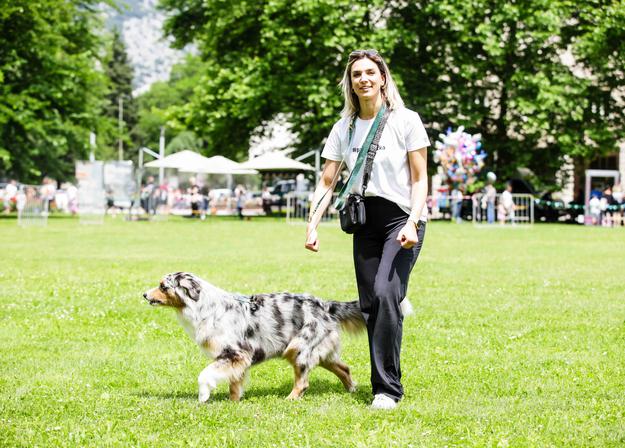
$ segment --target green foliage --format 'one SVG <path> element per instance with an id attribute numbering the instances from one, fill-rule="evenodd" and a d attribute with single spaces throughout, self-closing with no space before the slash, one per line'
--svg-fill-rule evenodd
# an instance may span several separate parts
<path id="1" fill-rule="evenodd" d="M 96 33 L 101 24 L 92 10 L 97 0 L 75 0 L 59 2 L 52 0 L 17 0 L 3 3 L 0 12 L 0 176 L 16 177 L 25 182 L 37 182 L 44 174 L 63 180 L 72 174 L 74 160 L 87 157 L 89 131 L 97 128 L 99 113 L 106 84 L 104 77 L 95 69 L 100 41 Z"/>
<path id="2" fill-rule="evenodd" d="M 625 131 L 625 115 L 623 111 L 624 7 L 623 0 L 578 2 L 538 0 L 511 3 L 504 0 L 373 2 L 299 0 L 231 1 L 161 0 L 161 6 L 171 14 L 166 29 L 180 46 L 195 42 L 208 65 L 188 105 L 170 110 L 175 118 L 206 139 L 209 148 L 216 146 L 232 157 L 246 150 L 249 136 L 257 126 L 283 111 L 293 124 L 302 150 L 319 145 L 330 129 L 343 103 L 337 86 L 350 50 L 374 46 L 386 57 L 408 105 L 421 113 L 430 128 L 432 140 L 447 127 L 463 125 L 473 132 L 481 132 L 491 167 L 503 178 L 515 175 L 517 167 L 528 167 L 544 181 L 551 184 L 565 154 L 590 158 L 615 149 L 618 137 Z M 592 76 L 579 76 L 579 71 L 563 62 L 568 53 Z M 614 93 L 621 88 L 621 102 Z"/>
<path id="3" fill-rule="evenodd" d="M 376 26 L 382 22 L 381 18 L 374 20 L 372 11 L 384 2 L 321 1 L 302 0 L 290 1 L 210 1 L 206 2 L 167 0 L 160 3 L 164 8 L 174 13 L 165 28 L 175 37 L 179 47 L 194 41 L 207 62 L 204 73 L 189 103 L 174 112 L 179 121 L 205 138 L 208 148 L 218 148 L 221 153 L 234 157 L 246 154 L 250 135 L 258 125 L 269 120 L 280 112 L 285 112 L 299 134 L 299 147 L 304 148 L 318 147 L 336 118 L 336 113 L 343 103 L 336 86 L 342 75 L 344 61 L 341 56 L 347 49 L 378 44 L 384 47 L 384 39 L 377 39 L 378 33 Z"/>
<path id="4" fill-rule="evenodd" d="M 37 182 L 44 174 L 61 179 L 71 177 L 74 160 L 87 157 L 89 131 L 98 133 L 98 158 L 117 157 L 117 98 L 124 97 L 124 142 L 127 151 L 138 146 L 157 148 L 161 125 L 167 126 L 168 138 L 191 131 L 196 147 L 207 154 L 220 153 L 237 159 L 246 155 L 250 136 L 279 113 L 292 123 L 300 151 L 321 145 L 343 105 L 338 85 L 350 49 L 377 47 L 389 62 L 408 106 L 420 111 L 433 139 L 448 126 L 464 125 L 470 132 L 482 132 L 489 164 L 503 179 L 515 174 L 516 167 L 530 168 L 543 183 L 553 183 L 553 174 L 567 154 L 586 161 L 615 149 L 617 139 L 625 133 L 625 26 L 625 2 L 621 0 L 548 1 L 508 2 L 501 0 L 452 0 L 399 2 L 331 0 L 161 0 L 161 7 L 170 14 L 165 28 L 179 47 L 193 42 L 200 52 L 175 68 L 168 83 L 158 83 L 135 103 L 131 95 L 132 70 L 118 32 L 108 40 L 96 12 L 97 0 L 14 0 L 0 6 L 0 177 L 18 177 L 23 181 Z"/>
<path id="5" fill-rule="evenodd" d="M 183 131 L 175 136 L 166 146 L 166 153 L 173 153 L 178 152 L 184 150 L 189 150 L 198 151 L 202 145 L 202 141 L 191 131 Z"/>
<path id="6" fill-rule="evenodd" d="M 587 76 L 585 109 L 583 110 L 584 118 L 588 123 L 586 136 L 603 148 L 610 148 L 615 137 L 622 136 L 625 128 L 625 3 L 621 0 L 593 2 L 576 3 L 574 18 L 567 31 L 572 35 L 573 43 L 572 50 L 580 66 Z M 586 154 L 580 151 L 581 156 Z"/>
<path id="7" fill-rule="evenodd" d="M 360 388 L 349 395 L 333 375 L 321 368 L 313 370 L 307 394 L 298 402 L 285 401 L 294 380 L 291 366 L 281 359 L 254 366 L 243 401 L 229 402 L 227 385 L 221 384 L 207 405 L 197 404 L 197 375 L 209 362 L 180 326 L 173 310 L 150 307 L 140 295 L 169 271 L 193 271 L 219 287 L 247 294 L 275 291 L 308 292 L 327 299 L 348 300 L 357 296 L 351 257 L 351 240 L 334 225 L 320 227 L 321 251 L 314 255 L 303 248 L 305 227 L 264 219 L 240 222 L 236 219 L 172 220 L 165 222 L 126 222 L 118 217 L 100 226 L 82 226 L 74 219 L 50 219 L 47 228 L 18 228 L 13 220 L 0 220 L 0 246 L 13 256 L 0 273 L 0 446 L 9 447 L 579 447 L 622 447 L 625 443 L 625 352 L 625 303 L 622 299 L 622 263 L 605 261 L 622 259 L 624 230 L 541 224 L 525 230 L 498 228 L 484 229 L 438 222 L 428 223 L 423 251 L 413 271 L 408 293 L 417 313 L 403 320 L 402 377 L 406 395 L 395 412 L 370 412 L 369 360 L 366 335 L 342 336 L 343 356 Z"/>
<path id="8" fill-rule="evenodd" d="M 136 102 L 132 95 L 133 69 L 128 59 L 125 45 L 118 29 L 114 29 L 110 41 L 110 48 L 105 67 L 105 72 L 109 81 L 106 97 L 107 104 L 103 119 L 108 121 L 108 130 L 102 134 L 102 145 L 100 156 L 107 154 L 109 158 L 117 158 L 119 137 L 124 142 L 124 157 L 134 156 L 139 133 L 134 131 L 138 121 L 138 110 Z M 118 121 L 120 106 L 120 98 L 123 103 L 122 105 L 123 115 L 121 136 L 119 130 Z"/>
<path id="9" fill-rule="evenodd" d="M 166 126 L 166 135 L 168 142 L 173 135 L 174 140 L 179 133 L 185 134 L 177 141 L 186 144 L 192 144 L 186 148 L 192 147 L 197 150 L 202 150 L 205 146 L 203 142 L 175 118 L 179 110 L 184 110 L 195 94 L 195 88 L 200 82 L 206 65 L 197 56 L 189 55 L 184 62 L 173 66 L 171 71 L 170 78 L 167 82 L 155 82 L 148 91 L 137 98 L 138 108 L 138 122 L 135 128 L 135 133 L 140 146 L 146 146 L 154 150 L 158 149 L 161 126 Z M 179 147 L 171 140 L 166 149 L 168 153 Z M 193 135 L 191 142 L 186 138 Z"/>

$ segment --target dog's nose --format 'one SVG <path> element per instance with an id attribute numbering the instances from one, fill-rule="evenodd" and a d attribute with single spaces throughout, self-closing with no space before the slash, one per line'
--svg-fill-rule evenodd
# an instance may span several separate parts
<path id="1" fill-rule="evenodd" d="M 148 293 L 143 293 L 143 297 L 146 299 L 148 299 L 147 294 Z"/>

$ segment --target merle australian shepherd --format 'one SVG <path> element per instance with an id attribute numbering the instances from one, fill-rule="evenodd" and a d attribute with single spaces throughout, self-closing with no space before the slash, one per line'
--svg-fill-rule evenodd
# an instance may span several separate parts
<path id="1" fill-rule="evenodd" d="M 151 305 L 168 306 L 175 309 L 181 323 L 189 335 L 213 361 L 199 374 L 199 402 L 207 402 L 212 392 L 220 381 L 229 381 L 231 400 L 241 400 L 245 380 L 251 366 L 268 359 L 281 356 L 293 366 L 295 377 L 294 385 L 288 399 L 299 399 L 308 387 L 308 375 L 318 364 L 336 375 L 348 391 L 353 392 L 355 387 L 349 368 L 340 358 L 340 327 L 353 333 L 365 329 L 365 323 L 357 301 L 346 302 L 324 301 L 310 295 L 283 293 L 260 294 L 245 296 L 224 291 L 190 273 L 176 272 L 165 276 L 157 287 L 144 293 L 144 297 Z"/>

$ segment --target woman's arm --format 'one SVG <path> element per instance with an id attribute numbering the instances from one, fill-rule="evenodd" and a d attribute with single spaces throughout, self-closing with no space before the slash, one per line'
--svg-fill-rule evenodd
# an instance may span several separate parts
<path id="1" fill-rule="evenodd" d="M 397 240 L 403 248 L 408 249 L 412 247 L 418 242 L 417 227 L 422 211 L 426 201 L 428 192 L 427 169 L 427 151 L 425 147 L 417 150 L 408 152 L 408 160 L 411 178 L 411 211 L 406 224 L 398 234 Z"/>
<path id="2" fill-rule="evenodd" d="M 309 217 L 309 222 L 307 226 L 307 233 L 305 247 L 310 250 L 314 251 L 318 251 L 319 245 L 316 228 L 320 221 L 323 214 L 332 200 L 332 192 L 338 178 L 338 173 L 342 162 L 330 160 L 326 159 L 322 173 L 318 184 L 313 195 Z"/>

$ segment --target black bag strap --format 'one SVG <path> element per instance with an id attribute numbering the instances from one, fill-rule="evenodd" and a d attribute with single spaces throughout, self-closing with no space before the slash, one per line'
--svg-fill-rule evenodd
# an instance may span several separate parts
<path id="1" fill-rule="evenodd" d="M 369 180 L 371 175 L 373 164 L 374 159 L 376 154 L 379 147 L 379 142 L 386 123 L 390 114 L 390 110 L 386 109 L 378 127 L 375 134 L 373 141 L 369 147 L 366 159 L 365 164 L 362 182 L 362 196 L 364 197 Z"/>

